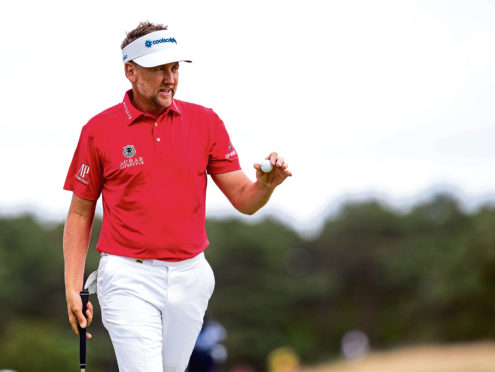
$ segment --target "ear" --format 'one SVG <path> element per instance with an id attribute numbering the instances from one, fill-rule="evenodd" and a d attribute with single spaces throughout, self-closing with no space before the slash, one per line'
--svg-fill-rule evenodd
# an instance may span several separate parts
<path id="1" fill-rule="evenodd" d="M 125 66 L 125 74 L 128 79 L 131 83 L 135 83 L 137 78 L 137 69 L 136 65 L 130 62 L 126 62 L 124 66 Z"/>

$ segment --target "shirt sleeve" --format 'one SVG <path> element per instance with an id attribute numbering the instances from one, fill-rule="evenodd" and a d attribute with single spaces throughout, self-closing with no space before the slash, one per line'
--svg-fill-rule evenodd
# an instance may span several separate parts
<path id="1" fill-rule="evenodd" d="M 101 193 L 103 182 L 103 166 L 95 144 L 95 140 L 94 135 L 91 135 L 87 124 L 82 129 L 78 144 L 73 157 L 66 179 L 64 186 L 65 190 L 73 191 L 77 195 L 85 199 L 92 200 L 97 200 Z"/>
<path id="2" fill-rule="evenodd" d="M 218 116 L 212 111 L 213 116 L 210 131 L 210 150 L 208 160 L 207 170 L 208 174 L 214 174 L 225 173 L 241 169 L 237 152 L 231 142 L 224 124 Z"/>

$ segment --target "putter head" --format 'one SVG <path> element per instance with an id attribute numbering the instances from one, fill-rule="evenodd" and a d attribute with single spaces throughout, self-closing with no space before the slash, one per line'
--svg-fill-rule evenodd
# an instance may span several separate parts
<path id="1" fill-rule="evenodd" d="M 95 271 L 89 275 L 84 286 L 84 289 L 88 290 L 89 294 L 95 294 L 97 291 L 97 283 L 98 271 Z"/>

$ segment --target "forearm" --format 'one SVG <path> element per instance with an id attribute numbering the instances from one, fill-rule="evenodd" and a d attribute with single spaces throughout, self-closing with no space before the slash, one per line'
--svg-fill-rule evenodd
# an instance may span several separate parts
<path id="1" fill-rule="evenodd" d="M 88 215 L 78 213 L 74 211 L 69 211 L 65 226 L 64 233 L 63 246 L 65 270 L 64 274 L 66 291 L 75 291 L 79 292 L 83 286 L 83 281 L 85 262 L 88 250 L 89 243 L 94 215 L 94 212 Z"/>
<path id="2" fill-rule="evenodd" d="M 287 169 L 288 165 L 282 158 L 278 158 L 278 153 L 271 153 L 267 159 L 270 159 L 273 169 L 269 172 L 262 172 L 259 162 L 254 164 L 256 171 L 256 182 L 251 182 L 242 170 L 216 174 L 212 174 L 213 180 L 220 189 L 227 197 L 233 206 L 242 213 L 252 215 L 267 203 L 276 187 L 282 183 L 286 178 L 292 176 L 292 173 Z"/>
<path id="3" fill-rule="evenodd" d="M 251 215 L 255 213 L 267 203 L 271 196 L 275 188 L 270 186 L 264 185 L 258 181 L 255 182 L 247 181 L 240 191 L 236 200 L 231 202 L 237 210 L 245 214 Z"/>

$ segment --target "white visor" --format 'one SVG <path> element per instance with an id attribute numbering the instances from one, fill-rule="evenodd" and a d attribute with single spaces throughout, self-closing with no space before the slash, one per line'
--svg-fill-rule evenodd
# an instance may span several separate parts
<path id="1" fill-rule="evenodd" d="M 179 44 L 177 40 L 176 34 L 168 30 L 163 30 L 159 31 L 153 32 L 139 38 L 128 45 L 122 50 L 123 60 L 124 63 L 132 61 L 143 67 L 153 67 L 175 62 L 192 62 Z"/>

